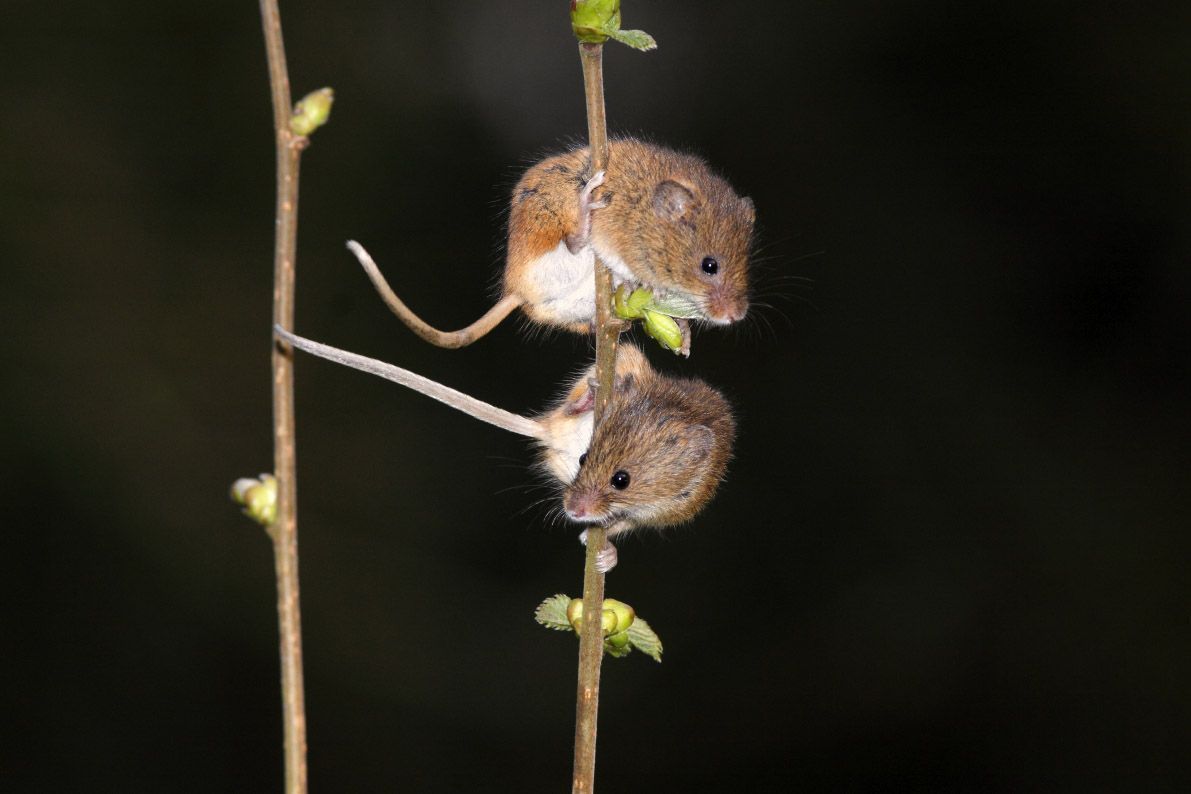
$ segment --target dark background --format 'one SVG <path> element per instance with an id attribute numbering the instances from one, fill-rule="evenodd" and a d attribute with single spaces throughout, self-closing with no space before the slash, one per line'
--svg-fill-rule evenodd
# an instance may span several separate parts
<path id="1" fill-rule="evenodd" d="M 1191 785 L 1189 518 L 1191 7 L 1187 3 L 627 2 L 626 26 L 650 30 L 662 47 L 648 56 L 610 45 L 606 73 L 610 127 L 698 151 L 757 203 L 761 230 L 756 309 L 743 328 L 701 333 L 689 363 L 650 350 L 657 365 L 705 377 L 731 396 L 741 418 L 737 457 L 717 500 L 691 527 L 626 540 L 608 590 L 635 605 L 664 637 L 665 664 L 635 656 L 605 665 L 598 771 L 601 791 L 1171 791 Z M 231 480 L 271 466 L 268 361 L 274 166 L 268 86 L 256 3 L 5 3 L 0 172 L 3 549 L 3 778 L 14 791 L 280 791 L 280 718 L 271 546 L 226 497 Z M 312 788 L 322 791 L 565 791 L 570 774 L 576 642 L 530 620 L 542 597 L 579 590 L 582 558 L 573 527 L 547 524 L 524 442 L 376 379 L 303 356 L 297 368 L 303 601 Z M 430 349 L 389 316 L 342 243 L 363 240 L 412 307 L 443 328 L 466 324 L 487 307 L 502 258 L 502 204 L 526 163 L 585 134 L 580 70 L 563 2 L 307 2 L 282 4 L 295 96 L 328 83 L 338 94 L 333 117 L 304 158 L 296 328 L 304 335 L 399 363 L 518 413 L 540 410 L 589 351 L 578 337 L 527 337 L 511 323 L 464 351 Z"/>

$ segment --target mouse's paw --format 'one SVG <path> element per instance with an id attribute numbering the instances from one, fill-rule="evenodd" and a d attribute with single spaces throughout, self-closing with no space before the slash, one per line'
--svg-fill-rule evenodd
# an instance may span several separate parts
<path id="1" fill-rule="evenodd" d="M 593 192 L 605 182 L 605 171 L 599 171 L 592 175 L 580 191 L 578 209 L 578 222 L 576 231 L 566 237 L 566 243 L 567 247 L 571 254 L 576 254 L 590 243 L 591 221 L 593 211 L 607 206 L 605 201 L 594 201 L 592 197 Z"/>
<path id="2" fill-rule="evenodd" d="M 596 559 L 595 567 L 598 572 L 605 574 L 614 568 L 618 563 L 618 553 L 616 547 L 610 542 L 606 542 L 604 548 L 597 554 Z M 588 534 L 587 529 L 580 534 L 579 539 L 582 544 L 586 546 Z"/>
<path id="3" fill-rule="evenodd" d="M 618 553 L 616 548 L 612 543 L 607 543 L 604 549 L 597 555 L 595 567 L 599 573 L 606 574 L 614 568 L 618 562 Z"/>
<path id="4" fill-rule="evenodd" d="M 592 201 L 592 193 L 605 182 L 605 171 L 597 171 L 585 184 L 580 193 L 580 206 L 581 212 L 585 211 L 589 211 L 606 207 L 607 203 L 603 201 Z"/>
<path id="5" fill-rule="evenodd" d="M 689 323 L 686 319 L 680 318 L 674 318 L 679 327 L 682 335 L 682 343 L 679 349 L 675 351 L 676 355 L 684 358 L 689 357 L 691 345 L 691 332 Z"/>

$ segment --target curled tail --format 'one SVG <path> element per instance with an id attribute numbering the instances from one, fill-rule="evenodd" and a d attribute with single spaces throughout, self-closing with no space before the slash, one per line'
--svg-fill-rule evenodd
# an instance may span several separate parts
<path id="1" fill-rule="evenodd" d="M 367 251 L 358 243 L 353 240 L 347 242 L 347 247 L 353 252 L 387 306 L 402 322 L 424 340 L 439 347 L 456 348 L 467 346 L 485 335 L 523 303 L 520 298 L 510 295 L 503 298 L 479 319 L 464 328 L 451 332 L 445 332 L 432 327 L 415 314 L 406 305 L 394 292 Z"/>
<path id="2" fill-rule="evenodd" d="M 277 336 L 294 347 L 322 358 L 384 378 L 412 389 L 482 421 L 515 433 L 537 439 L 543 438 L 543 428 L 539 422 L 501 409 L 405 369 L 377 360 L 336 348 L 294 335 L 275 325 L 273 330 Z"/>

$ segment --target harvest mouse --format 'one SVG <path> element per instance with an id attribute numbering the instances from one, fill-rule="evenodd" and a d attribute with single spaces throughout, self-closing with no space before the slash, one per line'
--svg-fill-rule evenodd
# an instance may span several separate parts
<path id="1" fill-rule="evenodd" d="M 740 196 L 700 158 L 628 137 L 609 142 L 608 168 L 589 177 L 590 157 L 586 146 L 546 158 L 527 170 L 513 190 L 508 227 L 507 255 L 501 300 L 481 318 L 459 331 L 442 332 L 424 323 L 395 295 L 366 251 L 354 240 L 348 243 L 390 309 L 419 336 L 435 345 L 452 348 L 465 346 L 482 337 L 519 306 L 534 323 L 587 333 L 594 319 L 594 253 L 611 269 L 615 286 L 641 284 L 652 290 L 656 300 L 674 316 L 727 325 L 743 318 L 748 310 L 748 257 L 755 217 L 752 200 Z"/>
<path id="2" fill-rule="evenodd" d="M 735 423 L 730 405 L 720 393 L 701 380 L 656 374 L 651 378 L 630 380 L 617 392 L 580 463 L 578 475 L 564 487 L 563 506 L 568 517 L 575 522 L 605 525 L 610 537 L 625 530 L 643 527 L 663 527 L 687 522 L 697 515 L 713 496 L 723 476 L 735 439 Z M 604 572 L 616 565 L 616 548 L 609 543 L 596 564 Z"/>
<path id="3" fill-rule="evenodd" d="M 563 504 L 568 516 L 577 522 L 608 524 L 610 534 L 637 527 L 673 525 L 693 518 L 714 494 L 730 455 L 735 428 L 730 407 L 719 393 L 701 381 L 656 373 L 638 348 L 622 344 L 618 353 L 613 398 L 593 440 L 594 365 L 585 371 L 549 411 L 535 418 L 510 413 L 402 368 L 300 337 L 274 326 L 275 335 L 293 346 L 312 354 L 404 385 L 490 424 L 534 439 L 539 446 L 541 468 L 565 486 Z M 599 564 L 604 572 L 616 564 L 616 549 L 608 543 Z"/>

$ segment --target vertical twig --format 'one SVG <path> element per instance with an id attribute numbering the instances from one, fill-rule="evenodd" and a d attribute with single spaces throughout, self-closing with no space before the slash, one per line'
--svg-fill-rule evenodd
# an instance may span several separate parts
<path id="1" fill-rule="evenodd" d="M 306 737 L 299 595 L 296 505 L 296 469 L 292 354 L 292 347 L 274 339 L 272 354 L 274 445 L 274 472 L 278 485 L 277 517 L 268 529 L 273 542 L 277 584 L 284 733 L 284 763 L 287 794 L 304 794 L 307 789 Z M 277 194 L 274 265 L 273 322 L 288 330 L 293 327 L 298 189 L 300 154 L 308 139 L 294 134 L 289 128 L 291 97 L 277 0 L 259 0 L 267 52 L 276 139 Z"/>
<path id="2" fill-rule="evenodd" d="M 604 595 L 604 575 L 596 570 L 596 559 L 605 546 L 607 535 L 605 527 L 588 527 L 584 574 L 583 601 L 585 618 L 581 625 L 579 651 L 572 794 L 591 794 L 594 790 L 594 777 L 600 676 L 603 653 L 603 636 L 600 619 Z M 599 425 L 611 398 L 615 374 L 615 358 L 619 329 L 611 316 L 612 280 L 610 272 L 597 255 L 595 261 L 596 344 L 597 394 L 594 409 L 595 427 Z M 607 169 L 608 151 L 602 76 L 602 44 L 579 43 L 584 80 L 592 173 Z"/>

